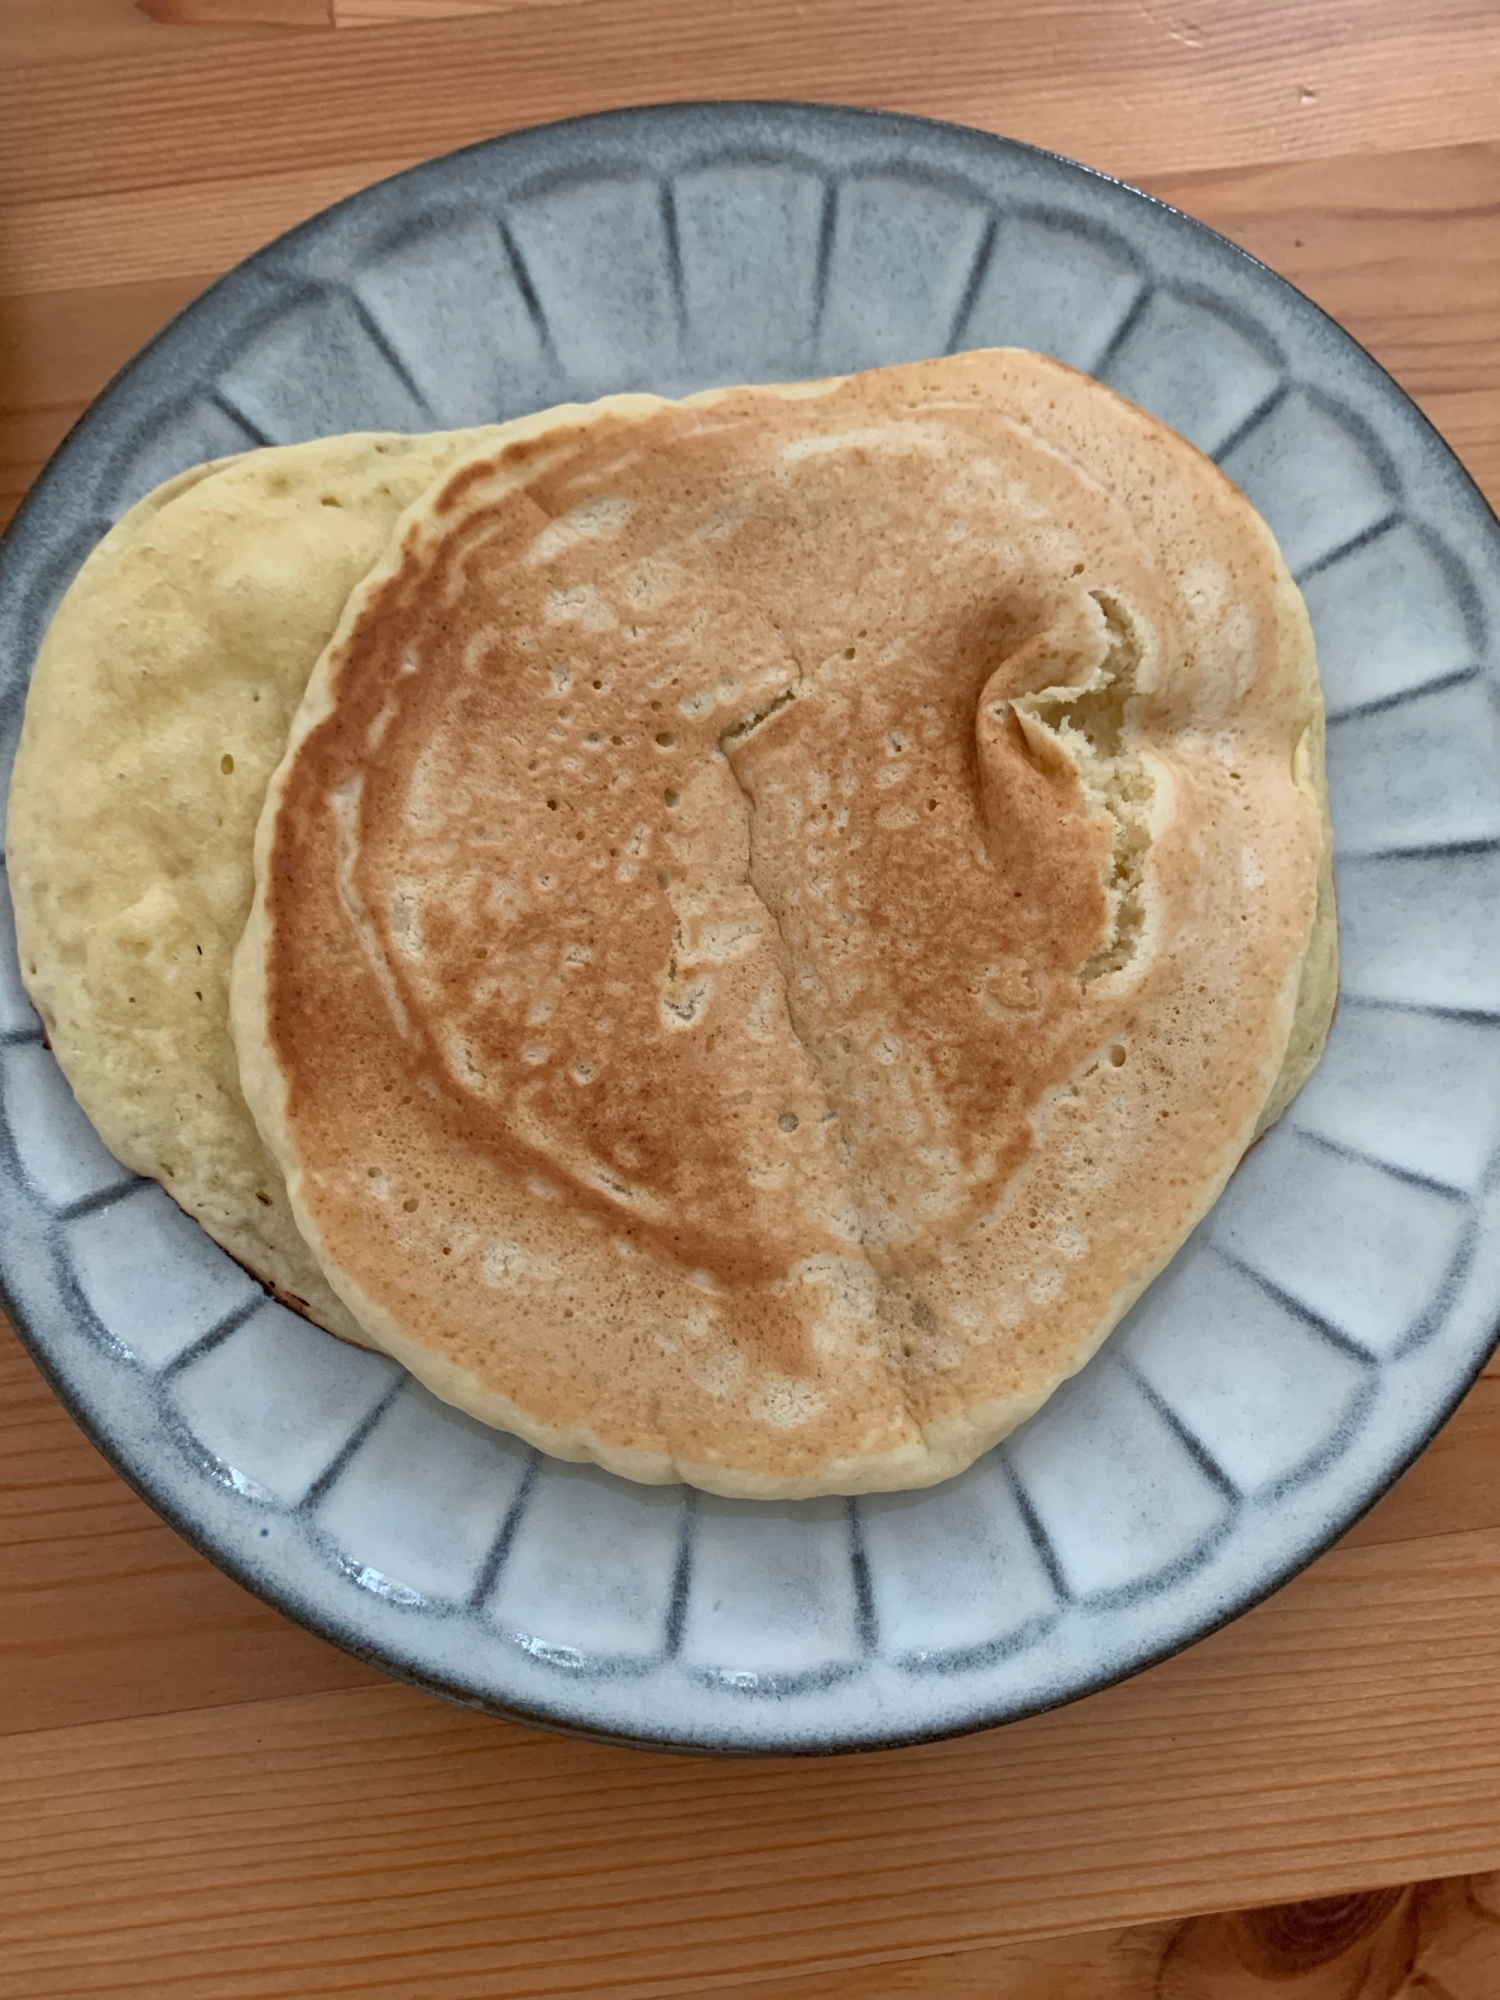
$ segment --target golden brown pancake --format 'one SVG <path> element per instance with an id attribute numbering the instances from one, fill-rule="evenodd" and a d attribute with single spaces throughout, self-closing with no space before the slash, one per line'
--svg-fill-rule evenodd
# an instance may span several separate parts
<path id="1" fill-rule="evenodd" d="M 752 1497 L 923 1485 L 961 1470 L 1079 1367 L 1218 1194 L 1279 1085 L 1311 1066 L 1331 1008 L 1331 904 L 1316 923 L 1324 858 L 1320 706 L 1308 618 L 1267 528 L 1216 468 L 1153 419 L 1055 362 L 1001 350 L 795 388 L 720 391 L 683 405 L 619 398 L 472 456 L 413 510 L 316 669 L 257 833 L 257 901 L 236 961 L 233 1014 L 245 1092 L 328 1279 L 365 1329 L 445 1398 L 562 1456 Z M 1313 939 L 1321 952 L 1292 1036 Z"/>

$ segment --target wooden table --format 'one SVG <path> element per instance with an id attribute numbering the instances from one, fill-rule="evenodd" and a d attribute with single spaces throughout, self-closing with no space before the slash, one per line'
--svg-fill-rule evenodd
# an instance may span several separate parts
<path id="1" fill-rule="evenodd" d="M 1500 1992 L 1500 1878 L 1472 1879 L 1500 1865 L 1500 1362 L 1413 1471 L 1334 1551 L 1270 1602 L 1181 1658 L 1067 1710 L 949 1745 L 817 1763 L 732 1763 L 662 1757 L 549 1738 L 454 1710 L 386 1682 L 254 1602 L 176 1539 L 96 1457 L 4 1332 L 6 1943 L 0 1966 L 6 1999 L 273 2000 L 318 1995 L 738 2000 L 1234 2000 L 1254 1994 L 1490 2000 Z M 1500 503 L 1500 10 L 1493 0 L 740 0 L 0 0 L 0 479 L 7 513 L 88 398 L 162 320 L 244 252 L 328 202 L 420 157 L 508 128 L 603 106 L 707 95 L 837 99 L 929 113 L 1037 141 L 1135 181 L 1221 229 L 1313 294 L 1393 370 Z M 1209 1918 L 1198 1913 L 1333 1896 L 1313 1907 Z"/>

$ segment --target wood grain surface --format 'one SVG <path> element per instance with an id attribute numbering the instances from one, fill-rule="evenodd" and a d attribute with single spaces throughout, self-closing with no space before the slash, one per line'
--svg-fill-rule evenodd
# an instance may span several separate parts
<path id="1" fill-rule="evenodd" d="M 98 1458 L 0 1327 L 0 1687 L 5 1862 L 3 2000 L 301 2000 L 310 1995 L 851 2000 L 1495 2000 L 1500 1988 L 1500 1369 L 1495 1361 L 1424 1458 L 1342 1543 L 1275 1598 L 1183 1656 L 1068 1710 L 948 1745 L 820 1763 L 676 1760 L 545 1737 L 448 1708 L 386 1682 L 253 1600 L 179 1541 Z M 945 116 L 1046 144 L 1134 180 L 1218 228 L 1298 284 L 1364 341 L 1443 430 L 1493 502 L 1500 502 L 1500 11 L 1491 0 L 1182 0 L 740 0 L 145 0 L 0 0 L 0 507 L 8 515 L 73 419 L 144 339 L 234 260 L 333 199 L 428 154 L 511 127 L 619 103 L 740 95 L 841 99 Z"/>

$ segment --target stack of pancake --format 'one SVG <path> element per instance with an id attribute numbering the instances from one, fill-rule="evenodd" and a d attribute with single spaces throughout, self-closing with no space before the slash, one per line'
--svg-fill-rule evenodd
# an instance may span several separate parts
<path id="1" fill-rule="evenodd" d="M 1320 702 L 1308 617 L 1267 527 L 1215 467 L 1153 418 L 1051 360 L 1003 349 L 811 384 L 607 399 L 461 435 L 319 439 L 194 469 L 143 500 L 91 555 L 58 612 L 36 663 L 7 830 L 23 975 L 77 1098 L 120 1159 L 161 1182 L 237 1259 L 329 1332 L 386 1349 L 446 1400 L 559 1456 L 752 1498 L 923 1486 L 962 1470 L 1079 1368 L 1190 1230 L 1317 1061 L 1337 988 Z"/>

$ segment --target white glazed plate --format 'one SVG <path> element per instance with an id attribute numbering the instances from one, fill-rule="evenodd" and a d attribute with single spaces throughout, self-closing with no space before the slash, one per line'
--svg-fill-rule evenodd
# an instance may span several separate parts
<path id="1" fill-rule="evenodd" d="M 240 266 L 173 323 L 100 397 L 44 472 L 0 550 L 0 744 L 13 748 L 32 659 L 49 614 L 88 549 L 139 494 L 198 459 L 328 432 L 470 425 L 612 391 L 810 377 L 969 347 L 1018 343 L 1056 354 L 1143 403 L 1215 457 L 1268 518 L 1309 600 L 1325 684 L 1343 938 L 1343 998 L 1325 1061 L 1286 1119 L 1249 1157 L 1208 1219 L 1093 1362 L 1025 1427 L 959 1479 L 927 1493 L 761 1506 L 648 1488 L 549 1460 L 438 1405 L 388 1361 L 341 1345 L 267 1298 L 159 1189 L 124 1173 L 75 1107 L 20 986 L 6 900 L 0 942 L 0 1285 L 20 1333 L 72 1412 L 129 1481 L 212 1560 L 295 1618 L 398 1676 L 489 1710 L 592 1735 L 720 1751 L 830 1751 L 935 1737 L 1010 1719 L 1105 1686 L 1205 1634 L 1285 1581 L 1380 1495 L 1435 1432 L 1483 1364 L 1500 1322 L 1500 526 L 1444 444 L 1368 355 L 1297 292 L 1203 227 L 1079 166 L 980 134 L 879 113 L 728 103 L 612 114 L 511 136 L 420 167 L 334 208 Z"/>

